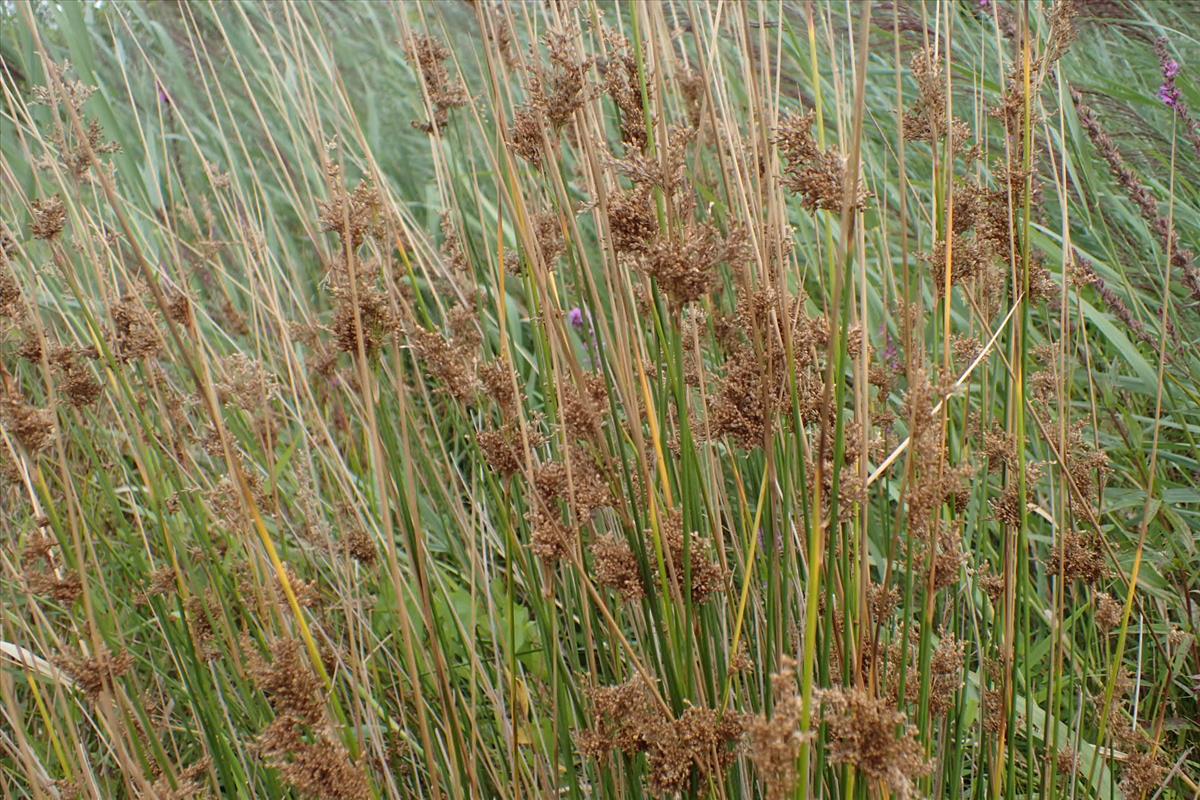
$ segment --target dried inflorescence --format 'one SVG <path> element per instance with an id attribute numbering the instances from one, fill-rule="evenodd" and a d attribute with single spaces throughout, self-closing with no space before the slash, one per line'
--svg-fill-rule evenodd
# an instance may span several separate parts
<path id="1" fill-rule="evenodd" d="M 259 749 L 269 765 L 279 770 L 284 779 L 302 795 L 339 800 L 366 800 L 371 796 L 369 784 L 362 764 L 354 762 L 326 719 L 324 692 L 320 682 L 304 659 L 299 641 L 279 638 L 272 645 L 271 661 L 264 660 L 252 647 L 245 648 L 250 651 L 249 671 L 259 689 L 266 694 L 276 717 L 259 738 Z"/>
<path id="2" fill-rule="evenodd" d="M 828 727 L 828 756 L 831 762 L 855 765 L 866 777 L 886 784 L 892 792 L 904 800 L 914 795 L 914 780 L 931 772 L 932 765 L 925 757 L 915 727 L 907 724 L 907 717 L 884 699 L 877 698 L 861 688 L 826 689 L 819 694 L 823 721 Z"/>
<path id="3" fill-rule="evenodd" d="M 729 351 L 726 361 L 726 371 L 709 400 L 709 428 L 713 438 L 727 436 L 746 449 L 762 446 L 784 415 L 780 412 L 789 398 L 789 366 L 783 342 L 770 323 L 771 309 L 778 307 L 780 325 L 789 325 L 797 383 L 796 387 L 802 419 L 820 418 L 820 399 L 823 380 L 815 354 L 828 343 L 828 325 L 823 317 L 811 318 L 804 314 L 800 300 L 788 299 L 781 302 L 774 294 L 758 292 L 739 302 L 738 313 L 720 324 L 729 331 L 724 337 Z M 756 347 L 751 341 L 735 339 L 734 333 L 751 333 L 757 330 L 764 331 L 762 342 Z"/>
<path id="4" fill-rule="evenodd" d="M 601 759 L 615 749 L 630 757 L 645 752 L 647 760 L 646 789 L 655 796 L 668 797 L 687 791 L 695 777 L 702 781 L 710 777 L 717 781 L 736 756 L 738 744 L 742 738 L 745 722 L 740 714 L 695 706 L 687 708 L 678 718 L 672 718 L 657 701 L 650 687 L 642 677 L 637 676 L 624 684 L 607 687 L 593 687 L 588 693 L 593 709 L 592 727 L 578 734 L 577 740 L 580 751 L 586 758 Z"/>
<path id="5" fill-rule="evenodd" d="M 658 233 L 658 222 L 650 192 L 642 186 L 614 193 L 608 200 L 607 217 L 613 248 L 617 254 L 641 254 L 647 251 Z"/>
<path id="6" fill-rule="evenodd" d="M 364 566 L 370 566 L 374 564 L 378 557 L 377 547 L 370 534 L 360 526 L 354 525 L 343 536 L 343 544 L 347 555 Z"/>
<path id="7" fill-rule="evenodd" d="M 5 429 L 31 455 L 38 453 L 51 443 L 55 429 L 55 415 L 53 410 L 38 408 L 30 404 L 14 389 L 0 392 L 0 419 Z"/>
<path id="8" fill-rule="evenodd" d="M 1111 631 L 1120 625 L 1123 617 L 1124 610 L 1122 604 L 1106 592 L 1097 592 L 1094 599 L 1095 603 L 1094 619 L 1099 629 L 1105 632 Z"/>
<path id="9" fill-rule="evenodd" d="M 124 362 L 155 357 L 162 348 L 162 340 L 156 325 L 154 318 L 138 296 L 130 294 L 113 306 L 111 310 L 115 333 L 116 355 Z"/>
<path id="10" fill-rule="evenodd" d="M 70 676 L 89 698 L 95 699 L 105 690 L 111 688 L 115 680 L 129 671 L 133 664 L 132 656 L 126 652 L 115 655 L 107 650 L 101 650 L 92 656 L 66 654 L 54 659 L 56 665 Z"/>
<path id="11" fill-rule="evenodd" d="M 263 363 L 242 353 L 235 353 L 223 358 L 221 362 L 221 379 L 214 383 L 218 398 L 223 403 L 230 403 L 244 410 L 252 410 L 260 408 L 272 399 L 278 388 L 277 383 Z"/>
<path id="12" fill-rule="evenodd" d="M 64 229 L 66 224 L 66 207 L 61 197 L 56 195 L 46 198 L 32 201 L 33 220 L 31 226 L 31 234 L 35 239 L 46 240 L 52 240 L 58 237 Z"/>
<path id="13" fill-rule="evenodd" d="M 557 512 L 541 507 L 535 507 L 526 516 L 532 532 L 530 549 L 547 564 L 552 564 L 568 556 L 578 538 L 578 534 L 575 529 L 562 522 L 561 516 Z"/>
<path id="14" fill-rule="evenodd" d="M 405 333 L 410 346 L 429 372 L 440 380 L 445 391 L 452 397 L 465 404 L 472 404 L 482 389 L 476 371 L 476 349 L 472 342 L 446 338 L 442 334 L 419 327 L 412 327 Z"/>
<path id="15" fill-rule="evenodd" d="M 26 574 L 25 581 L 28 589 L 32 594 L 50 598 L 66 607 L 71 605 L 82 595 L 82 582 L 80 576 L 72 571 L 65 571 L 61 576 L 57 575 L 51 570 L 33 572 Z"/>
<path id="16" fill-rule="evenodd" d="M 468 104 L 468 95 L 461 82 L 451 77 L 445 64 L 451 53 L 442 42 L 428 35 L 417 35 L 410 42 L 407 51 L 408 60 L 417 68 L 424 82 L 432 115 L 430 121 L 422 123 L 414 121 L 413 126 L 428 133 L 437 133 L 447 125 L 450 111 Z"/>
<path id="17" fill-rule="evenodd" d="M 771 715 L 759 715 L 747 724 L 747 752 L 766 786 L 767 800 L 784 800 L 793 796 L 798 779 L 797 762 L 803 742 L 813 739 L 813 732 L 802 733 L 802 697 L 798 689 L 795 661 L 786 657 L 782 660 L 780 671 L 772 676 L 771 682 L 775 706 Z"/>
<path id="18" fill-rule="evenodd" d="M 938 717 L 944 716 L 954 707 L 957 694 L 963 685 L 963 662 L 965 651 L 965 643 L 957 639 L 953 634 L 943 631 L 939 643 L 930 656 L 928 679 L 922 676 L 920 670 L 920 632 L 915 628 L 910 628 L 906 648 L 903 639 L 897 639 L 888 646 L 886 677 L 888 697 L 894 704 L 899 705 L 903 702 L 915 707 L 919 704 L 922 690 L 927 690 L 928 706 L 931 714 Z M 902 666 L 905 678 L 903 698 L 900 692 L 900 682 Z"/>
<path id="19" fill-rule="evenodd" d="M 677 309 L 698 300 L 707 293 L 717 277 L 716 270 L 720 264 L 727 264 L 736 273 L 740 275 L 751 255 L 744 233 L 736 229 L 724 235 L 712 223 L 687 223 L 671 237 L 658 237 L 643 248 L 635 262 L 640 269 L 656 281 Z"/>
<path id="20" fill-rule="evenodd" d="M 821 149 L 810 131 L 815 118 L 815 111 L 803 113 L 790 115 L 781 120 L 774 140 L 787 162 L 782 179 L 784 187 L 801 195 L 806 207 L 810 210 L 840 211 L 847 200 L 851 209 L 862 210 L 868 194 L 860 179 L 855 176 L 853 187 L 847 185 L 852 172 L 847 166 L 845 157 L 833 148 Z"/>
<path id="21" fill-rule="evenodd" d="M 361 181 L 352 192 L 347 192 L 338 179 L 340 169 L 332 165 L 329 169 L 330 177 L 330 196 L 328 200 L 318 201 L 318 217 L 324 232 L 337 232 L 345 249 L 357 250 L 368 238 L 380 238 L 384 233 L 384 201 L 377 188 L 370 181 Z"/>
<path id="22" fill-rule="evenodd" d="M 713 594 L 722 591 L 729 576 L 729 571 L 717 561 L 706 556 L 709 541 L 696 536 L 686 530 L 681 509 L 676 509 L 660 520 L 660 530 L 665 556 L 664 560 L 670 580 L 682 591 L 685 585 L 685 578 L 690 579 L 692 602 L 701 603 Z"/>
<path id="23" fill-rule="evenodd" d="M 563 419 L 568 433 L 575 439 L 593 439 L 600 431 L 608 409 L 608 393 L 604 375 L 597 373 L 585 373 L 580 386 L 573 383 L 567 384 L 562 390 L 561 398 Z"/>
<path id="24" fill-rule="evenodd" d="M 1095 584 L 1108 574 L 1101 534 L 1088 534 L 1069 530 L 1063 532 L 1046 566 L 1048 573 L 1055 576 L 1061 574 L 1067 582 L 1078 580 L 1088 584 Z"/>
<path id="25" fill-rule="evenodd" d="M 594 561 L 594 571 L 596 582 L 615 591 L 627 602 L 640 600 L 645 594 L 636 554 L 626 541 L 614 534 L 609 533 L 598 537 L 592 545 L 591 550 Z"/>
<path id="26" fill-rule="evenodd" d="M 613 42 L 614 50 L 607 61 L 599 65 L 605 90 L 618 109 L 621 142 L 628 150 L 643 151 L 649 143 L 637 62 L 625 41 L 618 39 Z M 648 93 L 654 82 L 647 80 Z"/>
<path id="27" fill-rule="evenodd" d="M 527 87 L 527 102 L 515 110 L 509 144 L 517 154 L 534 164 L 541 162 L 544 130 L 555 133 L 569 122 L 577 110 L 594 95 L 593 87 L 588 84 L 586 76 L 592 64 L 592 59 L 580 59 L 573 41 L 579 32 L 574 27 L 549 31 L 544 39 L 550 64 L 548 68 L 537 65 L 531 67 Z"/>
<path id="28" fill-rule="evenodd" d="M 970 137 L 970 130 L 964 122 L 956 118 L 948 118 L 946 108 L 946 83 L 941 62 L 932 47 L 919 50 L 913 57 L 911 67 L 919 92 L 913 107 L 904 114 L 903 133 L 906 138 L 935 145 L 944 137 L 949 136 L 951 149 L 957 151 Z"/>

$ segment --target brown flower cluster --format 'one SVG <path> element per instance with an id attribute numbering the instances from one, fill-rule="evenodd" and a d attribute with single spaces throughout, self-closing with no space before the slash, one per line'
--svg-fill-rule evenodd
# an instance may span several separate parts
<path id="1" fill-rule="evenodd" d="M 33 220 L 31 226 L 31 234 L 35 239 L 46 240 L 52 240 L 58 237 L 64 229 L 66 224 L 66 210 L 65 205 L 61 197 L 56 195 L 46 198 L 32 201 Z"/>
<path id="2" fill-rule="evenodd" d="M 163 343 L 154 318 L 144 304 L 138 293 L 130 293 L 111 308 L 111 315 L 113 320 L 117 357 L 124 362 L 152 358 L 161 351 Z"/>
<path id="3" fill-rule="evenodd" d="M 846 186 L 850 173 L 844 156 L 833 148 L 822 149 L 813 136 L 811 130 L 815 117 L 815 111 L 789 115 L 780 121 L 775 141 L 787 163 L 782 178 L 784 187 L 801 195 L 805 206 L 810 210 L 840 211 L 848 197 L 851 209 L 862 210 L 868 194 L 859 178 L 852 187 Z"/>
<path id="4" fill-rule="evenodd" d="M 895 640 L 888 647 L 886 678 L 889 699 L 898 706 L 902 701 L 914 707 L 919 704 L 922 688 L 927 688 L 930 713 L 938 718 L 944 716 L 954 707 L 956 695 L 963 685 L 963 662 L 965 654 L 965 643 L 957 639 L 953 634 L 943 631 L 930 659 L 928 680 L 924 679 L 920 672 L 920 632 L 910 627 L 908 645 L 904 648 L 902 639 Z M 906 657 L 904 695 L 900 696 L 900 672 Z"/>
<path id="5" fill-rule="evenodd" d="M 722 591 L 729 576 L 729 571 L 716 560 L 706 556 L 709 541 L 694 535 L 686 530 L 681 509 L 675 509 L 661 519 L 660 528 L 668 577 L 682 591 L 685 585 L 685 578 L 690 578 L 691 598 L 694 603 L 702 603 L 712 594 Z"/>
<path id="6" fill-rule="evenodd" d="M 654 796 L 669 797 L 689 791 L 695 781 L 720 780 L 723 773 L 734 760 L 745 729 L 745 721 L 741 714 L 694 706 L 688 707 L 678 718 L 673 718 L 658 704 L 650 688 L 642 677 L 635 677 L 624 684 L 607 687 L 594 687 L 588 692 L 593 710 L 592 728 L 578 734 L 577 741 L 581 754 L 599 760 L 615 749 L 630 757 L 644 752 L 647 760 L 646 790 Z"/>
<path id="7" fill-rule="evenodd" d="M 104 690 L 110 689 L 116 679 L 129 671 L 133 664 L 132 656 L 128 652 L 115 655 L 107 650 L 100 650 L 93 657 L 69 654 L 60 656 L 54 659 L 55 664 L 70 676 L 89 698 L 94 699 Z"/>
<path id="8" fill-rule="evenodd" d="M 407 58 L 418 70 L 423 80 L 432 114 L 431 119 L 424 123 L 413 121 L 414 127 L 432 134 L 446 127 L 450 110 L 466 105 L 468 98 L 465 88 L 458 80 L 451 78 L 445 64 L 451 53 L 442 42 L 428 35 L 418 35 L 409 43 Z"/>
<path id="9" fill-rule="evenodd" d="M 831 762 L 849 764 L 858 768 L 863 775 L 887 785 L 891 792 L 904 800 L 914 796 L 914 780 L 931 772 L 932 765 L 925 757 L 914 726 L 908 725 L 906 716 L 885 700 L 873 696 L 861 688 L 836 688 L 821 691 L 820 702 L 823 720 L 828 729 L 828 755 Z"/>
<path id="10" fill-rule="evenodd" d="M 279 770 L 282 777 L 302 795 L 334 800 L 366 800 L 371 797 L 370 786 L 362 764 L 351 760 L 348 752 L 326 718 L 324 692 L 318 680 L 303 657 L 300 644 L 292 639 L 279 639 L 272 644 L 270 662 L 266 661 L 250 646 L 249 671 L 258 688 L 266 694 L 276 717 L 259 738 L 259 749 L 269 765 Z"/>
<path id="11" fill-rule="evenodd" d="M 926 48 L 917 52 L 912 59 L 911 68 L 919 89 L 917 99 L 913 107 L 903 115 L 903 133 L 906 138 L 935 145 L 944 137 L 949 136 L 952 151 L 957 151 L 970 137 L 970 131 L 966 123 L 956 118 L 948 118 L 946 111 L 946 84 L 942 63 L 932 48 Z"/>
<path id="12" fill-rule="evenodd" d="M 1088 534 L 1069 530 L 1062 533 L 1056 547 L 1046 565 L 1049 575 L 1056 576 L 1061 573 L 1064 579 L 1069 582 L 1078 580 L 1088 584 L 1095 584 L 1108 574 L 1101 534 Z"/>
<path id="13" fill-rule="evenodd" d="M 795 661 L 786 657 L 782 660 L 780 671 L 772 676 L 771 684 L 775 706 L 771 715 L 759 715 L 747 723 L 747 752 L 766 787 L 767 800 L 784 800 L 793 796 L 798 779 L 797 762 L 802 744 L 815 736 L 812 732 L 805 734 L 801 732 L 802 710 L 802 698 L 798 690 Z"/>
<path id="14" fill-rule="evenodd" d="M 591 551 L 594 561 L 594 572 L 597 583 L 614 590 L 626 601 L 636 601 L 641 599 L 645 593 L 637 557 L 630 545 L 623 538 L 611 533 L 600 535 L 592 544 Z"/>
<path id="15" fill-rule="evenodd" d="M 573 27 L 548 31 L 545 40 L 550 67 L 546 68 L 539 65 L 531 67 L 526 88 L 527 102 L 515 110 L 509 144 L 516 153 L 533 164 L 539 164 L 542 158 L 544 129 L 555 133 L 569 122 L 577 110 L 593 96 L 593 87 L 585 80 L 593 60 L 580 58 L 573 42 L 579 31 Z"/>
<path id="16" fill-rule="evenodd" d="M 757 292 L 740 301 L 738 310 L 731 319 L 723 321 L 728 352 L 725 375 L 718 381 L 709 403 L 709 427 L 713 437 L 730 437 L 740 446 L 748 449 L 762 446 L 767 437 L 774 432 L 776 421 L 787 416 L 781 412 L 789 397 L 789 364 L 781 335 L 771 321 L 774 316 L 780 326 L 789 326 L 801 415 L 806 420 L 819 419 L 823 380 L 819 353 L 828 343 L 828 326 L 824 317 L 807 317 L 801 300 Z M 762 341 L 755 345 L 747 335 L 754 331 L 764 331 Z M 747 337 L 737 338 L 738 333 L 746 333 Z"/>
<path id="17" fill-rule="evenodd" d="M 6 391 L 0 390 L 0 419 L 6 431 L 31 455 L 37 454 L 51 443 L 55 429 L 55 415 L 53 410 L 38 408 L 30 404 L 13 388 Z"/>
<path id="18" fill-rule="evenodd" d="M 648 137 L 637 63 L 626 42 L 616 38 L 612 43 L 614 48 L 607 61 L 599 65 L 605 91 L 615 104 L 618 111 L 621 143 L 629 150 L 644 151 L 648 142 Z M 653 82 L 647 81 L 648 93 Z"/>

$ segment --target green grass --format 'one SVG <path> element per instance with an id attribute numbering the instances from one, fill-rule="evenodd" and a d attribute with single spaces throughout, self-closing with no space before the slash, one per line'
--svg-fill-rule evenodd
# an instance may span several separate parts
<path id="1" fill-rule="evenodd" d="M 1200 109 L 1200 16 L 1187 4 L 1083 4 L 1069 49 L 1054 53 L 1060 7 L 1038 3 L 584 3 L 16 3 L 0 9 L 0 218 L 11 241 L 0 274 L 0 780 L 5 797 L 705 797 L 1192 798 L 1199 792 L 1200 306 L 1182 266 L 1091 139 L 1070 90 L 1077 89 L 1183 249 L 1200 250 L 1200 160 L 1184 120 L 1155 97 L 1163 78 L 1153 41 L 1166 37 L 1186 103 Z M 814 148 L 839 151 L 868 194 L 860 208 L 840 173 L 815 211 L 783 176 L 820 161 L 788 162 L 786 118 L 812 109 Z M 935 113 L 962 121 L 962 142 L 920 140 L 913 57 L 928 45 L 937 56 Z M 622 203 L 641 188 L 645 252 L 629 245 Z M 444 74 L 408 57 L 421 35 L 445 44 Z M 554 97 L 563 65 L 579 65 L 582 92 Z M 58 196 L 66 220 L 45 236 L 47 199 Z M 77 106 L 63 100 L 74 80 L 97 90 Z M 678 180 L 646 180 L 669 163 Z"/>

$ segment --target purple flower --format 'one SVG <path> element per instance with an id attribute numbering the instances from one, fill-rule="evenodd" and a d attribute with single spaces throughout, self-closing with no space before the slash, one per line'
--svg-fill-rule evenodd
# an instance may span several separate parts
<path id="1" fill-rule="evenodd" d="M 1170 79 L 1177 77 L 1180 71 L 1180 64 L 1172 58 L 1163 64 L 1163 74 L 1165 78 Z"/>
<path id="2" fill-rule="evenodd" d="M 990 5 L 990 0 L 978 0 L 978 4 L 981 9 L 987 9 Z"/>
<path id="3" fill-rule="evenodd" d="M 1172 109 L 1177 109 L 1182 98 L 1179 89 L 1170 83 L 1164 83 L 1160 88 L 1157 95 L 1158 99 Z"/>
<path id="4" fill-rule="evenodd" d="M 576 307 L 569 310 L 567 314 L 568 320 L 572 326 L 578 329 L 582 328 L 584 324 L 584 312 L 580 307 Z"/>

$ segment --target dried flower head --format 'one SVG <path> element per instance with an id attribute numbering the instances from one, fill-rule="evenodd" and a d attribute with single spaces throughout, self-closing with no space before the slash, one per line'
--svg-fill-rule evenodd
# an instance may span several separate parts
<path id="1" fill-rule="evenodd" d="M 1087 584 L 1095 584 L 1108 574 L 1102 539 L 1099 534 L 1088 534 L 1070 530 L 1062 533 L 1058 543 L 1046 566 L 1049 573 L 1056 576 L 1061 574 L 1066 581 L 1080 580 Z"/>
<path id="2" fill-rule="evenodd" d="M 918 96 L 913 108 L 904 114 L 903 131 L 906 138 L 935 145 L 944 137 L 950 136 L 952 150 L 957 150 L 970 136 L 970 130 L 964 122 L 956 118 L 947 119 L 946 106 L 946 84 L 942 64 L 932 47 L 920 50 L 912 57 L 911 68 L 918 87 Z"/>
<path id="3" fill-rule="evenodd" d="M 137 296 L 129 295 L 112 307 L 111 312 L 115 329 L 116 353 L 121 360 L 126 362 L 139 359 L 150 358 L 158 354 L 162 346 L 162 341 L 153 317 Z"/>
<path id="4" fill-rule="evenodd" d="M 793 796 L 798 779 L 797 762 L 802 743 L 815 737 L 812 732 L 805 734 L 801 732 L 802 700 L 796 676 L 796 663 L 786 656 L 782 661 L 779 672 L 773 675 L 771 681 L 774 703 L 773 713 L 769 717 L 763 713 L 747 724 L 747 751 L 766 787 L 767 800 L 784 800 Z"/>
<path id="5" fill-rule="evenodd" d="M 128 653 L 113 655 L 109 650 L 100 650 L 93 657 L 69 654 L 62 655 L 54 659 L 55 664 L 65 671 L 92 700 L 98 697 L 103 690 L 110 689 L 115 680 L 129 671 L 133 664 L 132 656 Z"/>
<path id="6" fill-rule="evenodd" d="M 831 763 L 844 763 L 853 765 L 869 778 L 886 784 L 897 796 L 906 800 L 914 795 L 914 780 L 929 773 L 933 766 L 925 757 L 915 727 L 907 724 L 906 716 L 884 700 L 858 688 L 826 689 L 819 694 L 823 720 L 828 727 L 828 752 Z"/>
<path id="7" fill-rule="evenodd" d="M 810 210 L 822 209 L 830 211 L 840 211 L 846 199 L 849 173 L 845 158 L 835 149 L 821 149 L 810 132 L 816 112 L 811 111 L 799 114 L 792 114 L 781 120 L 775 141 L 787 163 L 782 178 L 784 187 L 801 195 L 805 205 Z M 860 179 L 856 179 L 856 184 L 849 190 L 849 204 L 852 209 L 862 210 L 868 195 Z"/>
<path id="8" fill-rule="evenodd" d="M 14 437 L 26 451 L 32 455 L 38 453 L 51 442 L 55 428 L 55 413 L 50 409 L 41 409 L 31 405 L 14 389 L 0 394 L 0 420 L 8 433 Z"/>
<path id="9" fill-rule="evenodd" d="M 636 601 L 642 598 L 645 592 L 636 555 L 628 543 L 616 535 L 609 533 L 598 537 L 591 547 L 594 563 L 594 572 L 597 583 L 614 590 L 626 601 Z"/>
<path id="10" fill-rule="evenodd" d="M 342 185 L 331 177 L 330 199 L 318 202 L 318 218 L 324 231 L 337 233 L 341 239 L 343 247 L 355 250 L 368 238 L 380 238 L 384 233 L 384 201 L 377 188 L 370 181 L 361 181 L 352 192 L 347 192 Z"/>
<path id="11" fill-rule="evenodd" d="M 61 197 L 56 194 L 48 198 L 40 199 L 32 201 L 33 221 L 31 227 L 31 234 L 34 238 L 44 240 L 53 240 L 61 234 L 66 224 L 66 207 Z"/>
<path id="12" fill-rule="evenodd" d="M 450 111 L 466 105 L 469 98 L 461 82 L 451 77 L 445 63 L 451 53 L 442 42 L 428 35 L 417 35 L 410 41 L 407 51 L 408 60 L 416 67 L 423 81 L 432 116 L 428 122 L 421 123 L 414 121 L 413 126 L 428 133 L 438 132 L 447 125 Z"/>

